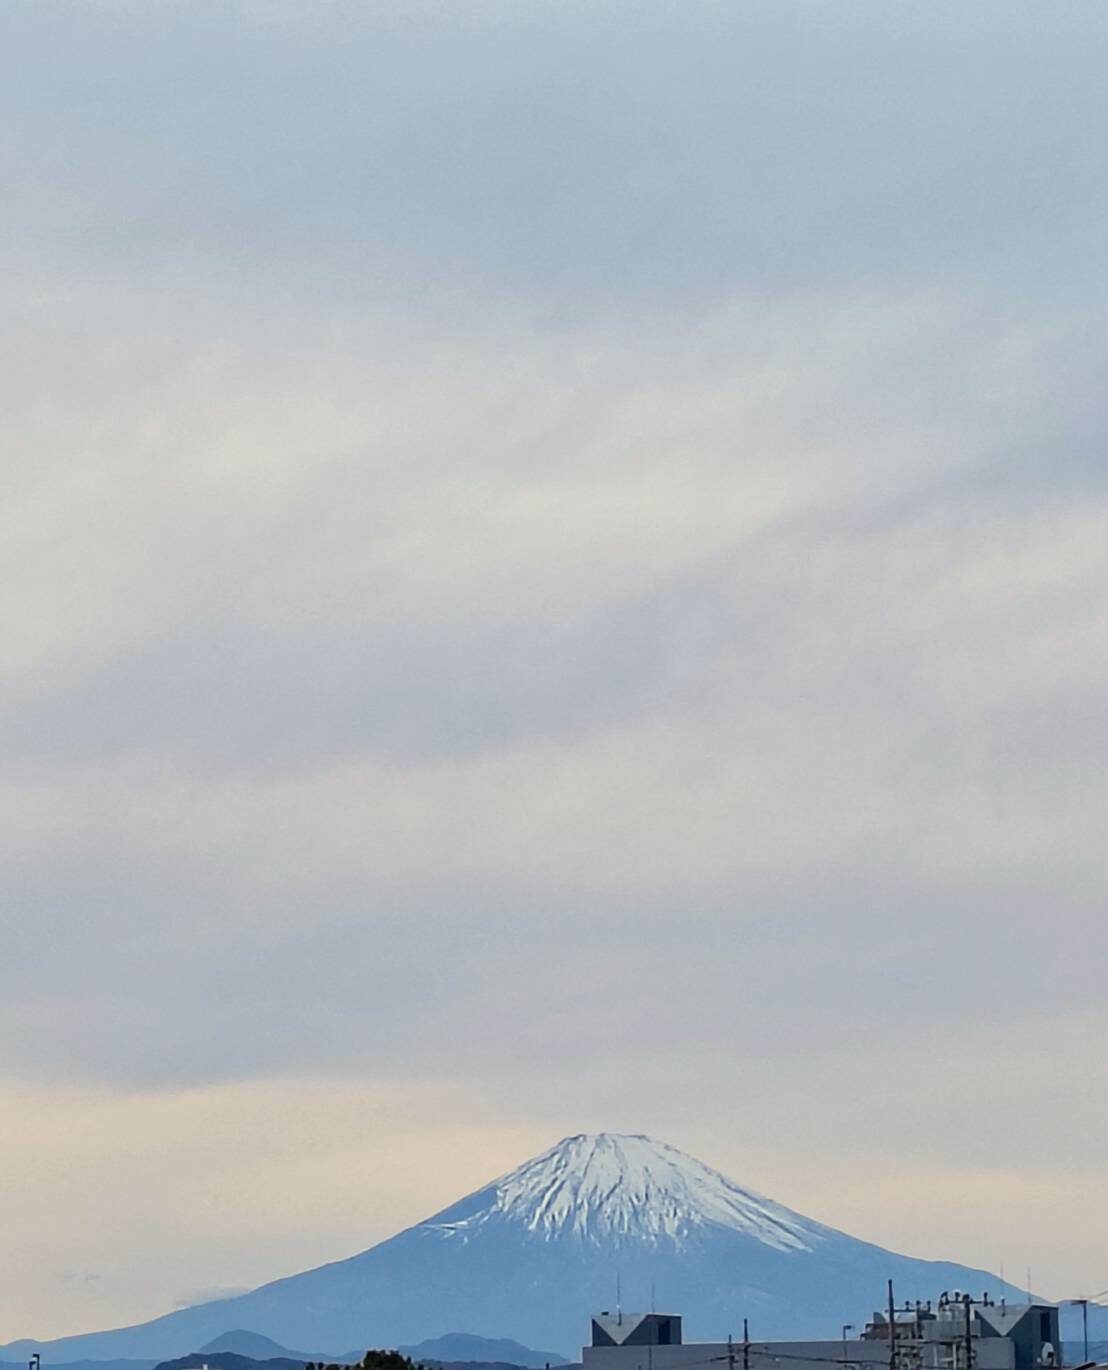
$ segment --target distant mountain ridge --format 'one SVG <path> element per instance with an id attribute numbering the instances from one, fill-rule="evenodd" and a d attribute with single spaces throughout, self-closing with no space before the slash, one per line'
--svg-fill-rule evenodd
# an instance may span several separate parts
<path id="1" fill-rule="evenodd" d="M 69 1362 L 56 1362 L 49 1365 L 49 1370 L 154 1370 L 158 1363 L 157 1358 L 135 1359 L 124 1359 L 88 1359 Z M 0 1360 L 0 1370 L 28 1370 L 27 1360 L 13 1361 Z M 10 1353 L 11 1348 L 4 1348 Z"/>
<path id="2" fill-rule="evenodd" d="M 448 1334 L 426 1344 L 437 1349 L 450 1349 L 453 1344 L 468 1355 L 449 1360 L 433 1357 L 413 1358 L 400 1348 L 391 1349 L 422 1370 L 489 1370 L 529 1370 L 538 1353 L 511 1341 L 490 1341 L 468 1334 Z M 306 1365 L 340 1365 L 356 1363 L 353 1355 L 334 1357 L 324 1355 L 313 1359 L 276 1355 L 254 1358 L 227 1349 L 227 1344 L 241 1343 L 256 1336 L 248 1332 L 226 1334 L 201 1351 L 158 1363 L 153 1370 L 303 1370 Z M 477 1358 L 473 1355 L 489 1347 L 498 1350 L 512 1350 L 528 1359 L 524 1362 Z M 255 1337 L 260 1350 L 282 1349 L 265 1337 Z M 85 1362 L 89 1366 L 98 1366 L 99 1362 Z"/>
<path id="3" fill-rule="evenodd" d="M 196 1354 L 209 1355 L 233 1354 L 256 1361 L 267 1361 L 277 1359 L 291 1360 L 300 1363 L 327 1361 L 334 1363 L 352 1363 L 361 1359 L 363 1351 L 349 1353 L 345 1356 L 337 1356 L 330 1352 L 306 1352 L 285 1347 L 270 1338 L 256 1332 L 241 1328 L 227 1331 L 196 1349 Z"/>
<path id="4" fill-rule="evenodd" d="M 660 1306 L 683 1315 L 690 1339 L 725 1338 L 747 1317 L 756 1338 L 837 1336 L 844 1321 L 859 1324 L 883 1301 L 886 1278 L 893 1278 L 899 1298 L 927 1298 L 952 1288 L 999 1291 L 1000 1281 L 983 1270 L 901 1256 L 828 1227 L 743 1187 L 692 1157 L 647 1137 L 603 1133 L 570 1137 L 449 1207 L 359 1255 L 270 1283 L 245 1295 L 183 1309 L 134 1327 L 40 1343 L 21 1341 L 6 1349 L 22 1360 L 37 1349 L 51 1360 L 185 1355 L 224 1333 L 230 1320 L 283 1346 L 414 1347 L 443 1326 L 459 1328 L 574 1353 L 586 1338 L 590 1313 L 613 1304 L 617 1272 L 628 1308 L 637 1300 L 645 1307 L 653 1286 Z"/>
<path id="5" fill-rule="evenodd" d="M 565 1359 L 552 1352 L 537 1351 L 511 1339 L 491 1339 L 468 1333 L 448 1333 L 416 1344 L 377 1349 L 392 1349 L 420 1364 L 506 1364 L 534 1370 L 566 1364 Z M 355 1364 L 360 1362 L 367 1348 L 339 1353 L 328 1351 L 305 1352 L 284 1347 L 272 1339 L 245 1329 L 235 1329 L 222 1334 L 199 1348 L 197 1355 L 218 1356 L 233 1354 L 259 1362 L 291 1360 L 301 1364 L 312 1363 Z"/>
<path id="6" fill-rule="evenodd" d="M 532 1370 L 542 1370 L 546 1365 L 559 1366 L 567 1364 L 564 1358 L 553 1352 L 536 1351 L 510 1338 L 488 1338 L 466 1333 L 450 1333 L 412 1345 L 395 1347 L 399 1352 L 421 1363 L 494 1363 L 528 1367 Z"/>
<path id="7" fill-rule="evenodd" d="M 154 1370 L 203 1370 L 206 1366 L 211 1370 L 304 1370 L 304 1362 L 298 1359 L 283 1357 L 256 1359 L 229 1351 L 217 1352 L 195 1352 L 183 1357 L 170 1359 L 160 1363 Z M 212 1361 L 209 1368 L 209 1356 Z"/>

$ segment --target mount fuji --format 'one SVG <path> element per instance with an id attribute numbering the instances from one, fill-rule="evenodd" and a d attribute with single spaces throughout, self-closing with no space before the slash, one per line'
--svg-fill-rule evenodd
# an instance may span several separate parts
<path id="1" fill-rule="evenodd" d="M 682 1316 L 692 1339 L 726 1337 L 748 1317 L 755 1338 L 837 1336 L 844 1321 L 859 1324 L 883 1299 L 886 1279 L 893 1278 L 899 1298 L 931 1298 L 946 1289 L 996 1290 L 999 1281 L 981 1270 L 900 1256 L 835 1230 L 748 1190 L 675 1148 L 642 1136 L 597 1134 L 572 1136 L 434 1216 L 351 1258 L 270 1283 L 245 1295 L 183 1309 L 137 1326 L 41 1343 L 24 1341 L 0 1349 L 8 1360 L 39 1350 L 45 1360 L 169 1357 L 189 1353 L 230 1328 L 248 1328 L 286 1345 L 345 1348 L 410 1344 L 450 1330 L 510 1338 L 575 1355 L 587 1332 L 589 1314 L 614 1304 L 618 1276 L 627 1307 L 657 1305 Z"/>

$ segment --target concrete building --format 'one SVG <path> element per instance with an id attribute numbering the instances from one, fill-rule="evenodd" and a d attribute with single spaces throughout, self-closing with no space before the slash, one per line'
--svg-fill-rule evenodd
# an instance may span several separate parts
<path id="1" fill-rule="evenodd" d="M 592 1319 L 592 1344 L 582 1349 L 583 1370 L 869 1370 L 1021 1370 L 1047 1370 L 1062 1363 L 1057 1308 L 1046 1304 L 1011 1304 L 944 1294 L 935 1305 L 912 1305 L 895 1311 L 893 1353 L 890 1357 L 888 1313 L 876 1313 L 859 1338 L 821 1341 L 801 1341 L 684 1343 L 680 1316 L 670 1314 L 601 1313 Z"/>
<path id="2" fill-rule="evenodd" d="M 894 1310 L 896 1362 L 905 1370 L 966 1370 L 978 1366 L 982 1370 L 1045 1370 L 1063 1363 L 1058 1308 L 1051 1305 L 998 1303 L 986 1295 L 980 1302 L 958 1291 L 943 1294 L 935 1305 L 910 1305 Z M 889 1313 L 877 1311 L 863 1334 L 863 1340 L 881 1343 L 888 1357 Z"/>
<path id="3" fill-rule="evenodd" d="M 603 1313 L 592 1317 L 592 1347 L 631 1347 L 680 1345 L 682 1341 L 682 1318 L 672 1315 L 652 1313 L 645 1314 Z"/>

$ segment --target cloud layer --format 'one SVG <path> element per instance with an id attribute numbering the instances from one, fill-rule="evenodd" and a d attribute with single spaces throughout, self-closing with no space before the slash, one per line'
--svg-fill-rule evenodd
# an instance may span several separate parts
<path id="1" fill-rule="evenodd" d="M 0 1333 L 49 1335 L 160 1311 L 191 1289 L 259 1280 L 369 1243 L 570 1130 L 642 1126 L 861 1236 L 967 1262 L 1032 1261 L 1059 1294 L 1104 1285 L 1089 1263 L 1103 1103 L 1103 841 L 1108 498 L 1102 464 L 1105 92 L 1094 53 L 1107 21 L 1087 5 L 942 7 L 912 16 L 875 5 L 498 6 L 138 5 L 12 5 L 4 102 L 14 203 L 3 230 L 13 309 L 1 338 L 7 447 L 0 509 L 5 950 L 0 1008 L 6 1108 L 51 1119 L 14 1146 L 18 1218 L 43 1233 L 9 1257 L 27 1320 Z M 959 1182 L 977 1226 L 935 1228 L 892 1192 Z M 119 1268 L 106 1271 L 81 1238 L 110 1193 Z M 218 1190 L 227 1228 L 212 1252 L 210 1200 L 166 1202 L 171 1175 Z M 274 1170 L 260 1097 L 284 1126 L 306 1114 Z M 397 1204 L 386 1163 L 421 1137 Z M 1025 1249 L 1048 1193 L 1057 1235 Z M 942 1101 L 921 1107 L 916 1081 L 942 1082 Z"/>

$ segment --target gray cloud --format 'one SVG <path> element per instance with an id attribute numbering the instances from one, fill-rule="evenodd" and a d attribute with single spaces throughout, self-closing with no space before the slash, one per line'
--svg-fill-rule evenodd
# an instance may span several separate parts
<path id="1" fill-rule="evenodd" d="M 616 1001 L 636 1043 L 695 1043 L 716 1036 L 736 957 L 757 956 L 760 1049 L 797 1050 L 832 1019 L 845 1034 L 914 1033 L 936 1007 L 972 1023 L 982 1007 L 963 968 L 845 1011 L 841 987 L 863 987 L 890 936 L 908 951 L 928 929 L 976 919 L 968 963 L 993 955 L 1020 991 L 999 1014 L 1036 1013 L 1043 952 L 1008 935 L 1066 875 L 1068 918 L 1098 945 L 1095 745 L 1100 728 L 1103 497 L 1093 476 L 1054 487 L 1051 465 L 1028 465 L 1027 445 L 1050 451 L 1101 405 L 1055 363 L 1070 352 L 1067 314 L 1019 337 L 1009 316 L 988 331 L 960 302 L 912 295 L 818 300 L 805 309 L 734 302 L 672 361 L 656 338 L 570 345 L 595 360 L 585 376 L 542 339 L 517 332 L 507 377 L 498 346 L 454 336 L 400 341 L 418 387 L 367 352 L 290 360 L 260 338 L 238 342 L 196 392 L 187 379 L 205 364 L 203 339 L 189 335 L 144 361 L 136 332 L 118 330 L 112 383 L 82 400 L 83 421 L 38 448 L 47 458 L 22 479 L 9 523 L 50 555 L 29 558 L 6 719 L 17 927 L 6 1012 L 23 1066 L 153 1083 L 285 1069 L 513 1071 L 562 1044 L 588 1050 L 599 1002 Z M 636 998 L 662 958 L 687 949 L 689 983 L 715 984 L 718 997 L 674 1017 Z M 502 1021 L 540 1002 L 547 1011 L 506 1038 Z M 998 482 L 1010 442 L 1019 441 L 1019 480 Z M 778 994 L 782 979 L 803 986 L 804 1015 Z M 426 998 L 414 1028 L 403 1013 L 414 991 Z M 824 976 L 828 952 L 844 964 L 831 991 Z M 50 510 L 45 542 L 29 511 Z"/>
<path id="2" fill-rule="evenodd" d="M 1103 14 L 1084 5 L 931 6 L 914 14 L 877 5 L 500 6 L 80 5 L 9 6 L 4 81 L 12 322 L 0 336 L 6 430 L 0 593 L 5 907 L 0 1034 L 13 1080 L 158 1095 L 274 1079 L 289 1089 L 461 1082 L 484 1124 L 621 1125 L 647 1066 L 699 1137 L 736 1127 L 738 1086 L 766 1116 L 796 1120 L 797 1099 L 818 1099 L 829 1153 L 890 1164 L 910 1145 L 868 1101 L 869 1081 L 956 1057 L 975 1062 L 910 1146 L 936 1166 L 1003 1155 L 1014 1169 L 1046 1166 L 1062 1114 L 1023 1133 L 1000 1085 L 1017 1054 L 1096 1139 L 1104 1121 L 1088 1052 L 1102 1030 L 1105 588 L 1103 308 Z M 212 1282 L 197 1228 L 183 1237 L 172 1289 Z M 984 1086 L 992 1108 L 959 1153 L 950 1120 Z M 1037 1042 L 1057 1045 L 1053 1085 Z"/>
<path id="3" fill-rule="evenodd" d="M 895 16 L 874 2 L 831 14 L 817 4 L 724 6 L 708 0 L 681 8 L 562 5 L 556 15 L 507 5 L 410 6 L 240 7 L 233 16 L 174 4 L 107 22 L 104 11 L 64 4 L 16 7 L 10 23 L 7 109 L 37 138 L 36 176 L 22 175 L 9 230 L 77 259 L 126 269 L 137 256 L 156 270 L 189 255 L 211 263 L 228 289 L 264 259 L 292 290 L 331 298 L 439 288 L 445 279 L 475 275 L 504 287 L 594 310 L 630 296 L 703 302 L 728 282 L 799 290 L 842 279 L 926 279 L 935 269 L 972 283 L 982 275 L 1035 296 L 1076 286 L 1074 254 L 1104 251 L 1094 220 L 1104 207 L 1098 166 L 1103 107 L 1094 52 L 1106 21 L 1087 7 L 1062 4 L 1048 27 L 1034 4 L 983 5 L 972 20 L 949 4 Z"/>

